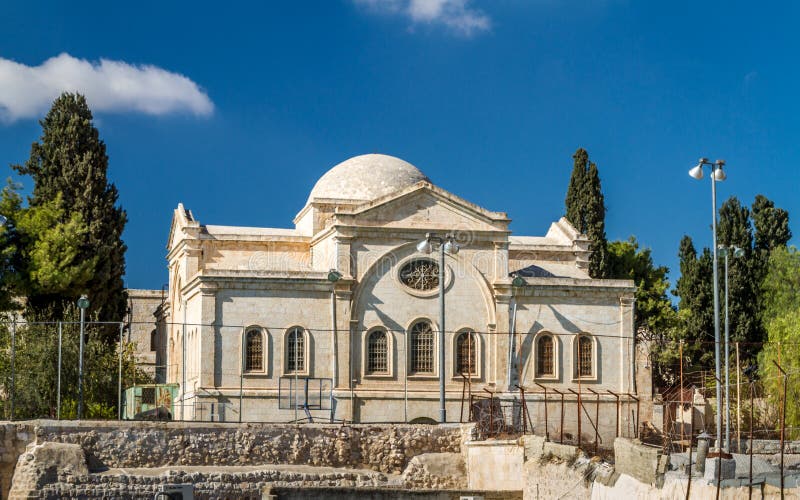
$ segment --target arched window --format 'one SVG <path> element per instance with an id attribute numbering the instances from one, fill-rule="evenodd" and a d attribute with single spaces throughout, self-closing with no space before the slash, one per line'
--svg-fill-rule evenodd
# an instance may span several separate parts
<path id="1" fill-rule="evenodd" d="M 299 327 L 293 327 L 288 333 L 286 337 L 286 351 L 287 357 L 286 362 L 287 372 L 304 372 L 306 368 L 305 349 L 305 333 L 303 329 Z"/>
<path id="2" fill-rule="evenodd" d="M 591 337 L 587 335 L 582 335 L 578 337 L 577 348 L 577 373 L 578 377 L 591 377 L 594 375 L 593 364 L 593 354 L 594 343 Z"/>
<path id="3" fill-rule="evenodd" d="M 155 352 L 158 348 L 157 337 L 157 330 L 155 329 L 151 331 L 150 336 L 150 350 Z"/>
<path id="4" fill-rule="evenodd" d="M 420 374 L 426 373 L 430 374 L 434 373 L 434 334 L 430 322 L 426 321 L 421 321 L 414 324 L 411 329 L 410 335 L 411 361 L 410 372 Z"/>
<path id="5" fill-rule="evenodd" d="M 555 376 L 555 342 L 552 335 L 542 335 L 537 339 L 536 352 L 536 377 L 551 377 Z"/>
<path id="6" fill-rule="evenodd" d="M 387 333 L 383 330 L 379 329 L 370 332 L 367 341 L 367 373 L 371 374 L 380 373 L 388 373 L 388 342 Z"/>
<path id="7" fill-rule="evenodd" d="M 264 371 L 264 340 L 262 332 L 257 329 L 247 330 L 245 344 L 245 371 Z"/>
<path id="8" fill-rule="evenodd" d="M 457 374 L 474 375 L 478 373 L 477 360 L 477 335 L 471 331 L 463 331 L 458 334 L 456 341 L 456 366 Z"/>

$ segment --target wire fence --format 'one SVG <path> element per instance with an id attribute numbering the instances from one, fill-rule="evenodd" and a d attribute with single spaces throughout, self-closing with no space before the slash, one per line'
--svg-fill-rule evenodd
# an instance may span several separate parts
<path id="1" fill-rule="evenodd" d="M 228 422 L 434 422 L 436 413 L 419 408 L 438 408 L 438 377 L 411 371 L 413 353 L 405 329 L 390 329 L 384 373 L 369 373 L 362 340 L 369 330 L 348 330 L 348 356 L 341 355 L 341 333 L 328 328 L 305 328 L 309 335 L 292 337 L 297 344 L 287 351 L 287 326 L 258 328 L 278 333 L 263 336 L 255 350 L 248 346 L 245 334 L 253 328 L 245 325 L 136 322 L 9 322 L 0 322 L 0 350 L 8 354 L 0 359 L 0 402 L 6 420 L 41 418 L 143 419 Z M 601 379 L 581 385 L 580 379 L 563 377 L 556 383 L 536 379 L 529 366 L 536 353 L 530 343 L 531 333 L 474 332 L 490 341 L 493 336 L 510 336 L 509 351 L 508 388 L 489 384 L 488 347 L 476 347 L 474 377 L 457 376 L 456 343 L 450 342 L 444 347 L 449 350 L 446 405 L 449 422 L 478 422 L 480 436 L 535 433 L 554 441 L 583 445 L 595 450 L 613 447 L 614 437 L 637 437 L 672 450 L 686 449 L 702 431 L 716 431 L 715 379 L 711 371 L 683 369 L 678 383 L 655 397 L 655 414 L 647 392 L 618 391 Z M 788 367 L 781 373 L 751 378 L 734 362 L 728 385 L 730 415 L 723 404 L 723 421 L 733 449 L 746 449 L 746 439 L 788 439 L 800 436 L 800 431 L 780 405 L 798 393 L 799 368 Z M 625 336 L 597 335 L 605 342 L 631 342 Z M 783 343 L 784 353 L 796 352 L 796 346 Z M 785 381 L 787 396 L 774 391 Z M 658 405 L 663 410 L 661 423 L 656 421 Z M 81 331 L 83 335 L 83 364 L 81 368 Z M 453 339 L 462 331 L 447 332 Z M 555 332 L 554 337 L 575 337 Z"/>

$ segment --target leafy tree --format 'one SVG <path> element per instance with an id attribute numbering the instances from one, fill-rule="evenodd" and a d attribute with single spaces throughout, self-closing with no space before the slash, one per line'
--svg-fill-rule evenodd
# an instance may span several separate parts
<path id="1" fill-rule="evenodd" d="M 605 226 L 605 208 L 599 173 L 596 164 L 590 162 L 587 151 L 580 147 L 573 156 L 574 163 L 565 201 L 566 209 L 566 217 L 580 233 L 586 234 L 590 241 L 590 249 L 592 253 L 590 258 L 589 275 L 595 278 L 607 278 L 609 262 Z"/>
<path id="2" fill-rule="evenodd" d="M 675 376 L 673 367 L 678 361 L 678 349 L 674 336 L 676 313 L 667 295 L 669 284 L 667 279 L 668 267 L 654 265 L 649 248 L 641 248 L 634 236 L 627 240 L 610 242 L 608 246 L 609 268 L 609 278 L 633 280 L 636 286 L 635 298 L 636 330 L 638 336 L 650 342 L 650 354 L 655 362 L 654 378 L 657 384 L 671 385 Z"/>
<path id="3" fill-rule="evenodd" d="M 617 279 L 628 279 L 633 280 L 637 288 L 635 295 L 636 301 L 636 323 L 637 331 L 641 328 L 645 328 L 652 332 L 665 332 L 672 327 L 675 311 L 667 295 L 669 284 L 667 278 L 668 268 L 664 266 L 656 266 L 653 262 L 650 248 L 640 248 L 638 241 L 633 236 L 625 241 L 614 241 L 609 243 L 609 277 Z"/>
<path id="4" fill-rule="evenodd" d="M 765 324 L 769 341 L 759 355 L 759 373 L 768 396 L 775 406 L 779 403 L 782 392 L 783 379 L 774 363 L 779 361 L 784 371 L 795 375 L 800 369 L 800 351 L 797 347 L 800 342 L 800 252 L 795 248 L 775 247 L 770 256 L 768 270 L 762 285 L 763 303 L 762 318 Z M 790 403 L 800 400 L 800 385 L 796 383 L 789 383 L 786 408 L 786 426 L 795 430 L 789 432 L 796 437 L 798 433 L 796 429 L 800 424 L 800 405 Z"/>
<path id="5" fill-rule="evenodd" d="M 2 216 L 0 227 L 0 313 L 12 310 L 18 307 L 15 301 L 20 279 L 19 270 L 21 266 L 19 260 L 19 235 L 16 225 L 16 221 L 21 211 L 22 200 L 10 178 L 7 185 L 0 193 L 0 216 Z"/>
<path id="6" fill-rule="evenodd" d="M 34 282 L 40 285 L 31 290 L 27 298 L 27 310 L 35 316 L 46 314 L 56 318 L 62 314 L 66 306 L 84 292 L 91 297 L 92 309 L 100 320 L 117 321 L 122 319 L 125 309 L 125 299 L 122 277 L 125 270 L 124 252 L 126 248 L 120 237 L 126 222 L 126 213 L 117 205 L 118 195 L 116 187 L 107 180 L 108 159 L 105 146 L 92 122 L 92 115 L 84 97 L 78 94 L 65 93 L 55 100 L 51 109 L 41 123 L 43 131 L 40 140 L 32 145 L 30 157 L 25 164 L 13 166 L 21 174 L 30 176 L 34 182 L 32 195 L 29 200 L 30 208 L 48 207 L 28 222 L 36 226 L 45 219 L 70 226 L 60 229 L 62 234 L 47 234 L 48 241 L 37 241 L 38 247 L 28 253 L 32 256 L 47 252 L 50 248 L 67 253 L 67 247 L 74 246 L 74 255 L 69 255 L 72 262 L 92 262 L 89 279 L 83 269 L 65 277 L 56 279 L 52 274 L 58 271 L 58 265 L 36 265 Z M 71 231 L 71 237 L 62 231 Z"/>

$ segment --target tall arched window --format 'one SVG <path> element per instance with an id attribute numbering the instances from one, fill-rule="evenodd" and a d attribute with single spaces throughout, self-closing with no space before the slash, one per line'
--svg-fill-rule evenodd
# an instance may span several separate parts
<path id="1" fill-rule="evenodd" d="M 555 342 L 552 335 L 542 335 L 537 339 L 536 352 L 536 377 L 551 377 L 555 376 Z"/>
<path id="2" fill-rule="evenodd" d="M 305 333 L 303 329 L 299 327 L 293 327 L 286 336 L 286 350 L 287 358 L 286 362 L 287 372 L 303 372 L 306 370 L 305 347 Z"/>
<path id="3" fill-rule="evenodd" d="M 263 333 L 257 329 L 251 329 L 246 332 L 245 347 L 245 371 L 263 371 L 264 367 L 264 342 Z"/>
<path id="4" fill-rule="evenodd" d="M 411 329 L 410 335 L 411 361 L 410 372 L 420 374 L 430 374 L 434 373 L 434 334 L 430 322 L 426 321 L 421 321 L 414 324 Z"/>
<path id="5" fill-rule="evenodd" d="M 388 373 L 388 342 L 387 333 L 383 330 L 380 329 L 370 332 L 367 341 L 367 374 Z"/>
<path id="6" fill-rule="evenodd" d="M 594 375 L 593 366 L 593 350 L 594 344 L 592 338 L 587 335 L 582 335 L 578 337 L 577 350 L 577 357 L 578 377 L 591 377 Z"/>
<path id="7" fill-rule="evenodd" d="M 458 334 L 456 341 L 456 366 L 457 374 L 472 375 L 477 374 L 477 335 L 471 331 L 463 331 Z"/>

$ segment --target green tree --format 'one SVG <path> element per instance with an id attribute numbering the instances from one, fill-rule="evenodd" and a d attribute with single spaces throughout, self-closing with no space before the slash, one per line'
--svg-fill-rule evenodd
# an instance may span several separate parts
<path id="1" fill-rule="evenodd" d="M 748 342 L 742 346 L 742 355 L 745 360 L 753 359 L 759 348 L 751 343 L 764 341 L 764 330 L 758 314 L 758 302 L 762 273 L 758 271 L 759 264 L 754 257 L 753 244 L 754 240 L 749 209 L 735 197 L 731 197 L 723 203 L 719 211 L 718 244 L 728 247 L 735 246 L 745 251 L 743 256 L 737 258 L 728 253 L 729 303 L 729 324 L 731 342 Z M 724 326 L 725 275 L 724 257 L 720 254 L 719 261 L 720 320 Z"/>
<path id="2" fill-rule="evenodd" d="M 679 351 L 674 336 L 676 317 L 676 312 L 667 294 L 669 283 L 667 279 L 668 267 L 654 265 L 650 248 L 641 248 L 634 236 L 625 241 L 613 241 L 608 244 L 609 270 L 609 278 L 633 280 L 636 286 L 635 298 L 636 330 L 638 337 L 649 341 L 650 354 L 654 361 L 654 379 L 658 385 L 671 385 L 676 375 L 673 368 L 677 363 Z"/>
<path id="3" fill-rule="evenodd" d="M 800 400 L 800 384 L 796 384 L 796 375 L 800 368 L 800 351 L 797 347 L 800 342 L 800 252 L 795 248 L 776 247 L 772 252 L 769 259 L 768 271 L 762 284 L 763 304 L 762 317 L 767 331 L 768 341 L 759 356 L 759 371 L 762 383 L 769 398 L 775 406 L 779 403 L 783 387 L 783 380 L 774 362 L 780 361 L 783 370 L 793 375 L 788 387 L 786 410 L 786 425 L 791 429 L 790 436 L 797 437 L 800 424 L 800 405 L 791 403 Z"/>
<path id="4" fill-rule="evenodd" d="M 677 330 L 675 335 L 676 339 L 684 341 L 684 353 L 689 362 L 689 366 L 700 367 L 708 367 L 713 361 L 714 347 L 704 343 L 713 342 L 714 338 L 713 303 L 713 288 L 712 257 L 710 251 L 706 248 L 699 256 L 689 235 L 681 239 L 679 251 L 680 267 L 680 277 L 677 281 L 676 288 L 673 293 L 679 297 Z"/>
<path id="5" fill-rule="evenodd" d="M 107 180 L 108 159 L 105 144 L 101 141 L 85 98 L 78 94 L 65 93 L 56 99 L 46 117 L 40 122 L 43 130 L 40 140 L 32 145 L 30 157 L 25 164 L 13 167 L 21 174 L 30 176 L 35 182 L 29 202 L 30 208 L 47 207 L 54 211 L 53 201 L 61 199 L 59 223 L 71 225 L 75 231 L 80 222 L 85 225 L 86 231 L 81 233 L 74 257 L 75 262 L 88 262 L 94 260 L 89 279 L 82 272 L 64 279 L 48 280 L 55 288 L 44 286 L 31 291 L 27 298 L 27 310 L 37 316 L 48 314 L 55 318 L 60 316 L 68 303 L 72 303 L 82 292 L 91 296 L 92 309 L 100 320 L 117 321 L 122 319 L 125 309 L 125 297 L 122 277 L 125 271 L 124 253 L 126 249 L 121 237 L 126 221 L 126 213 L 117 205 L 118 195 L 116 187 Z M 57 243 L 51 240 L 49 244 L 40 242 L 40 248 L 55 245 L 65 252 L 67 246 L 77 242 L 73 240 Z M 37 270 L 41 285 L 47 283 L 46 275 L 56 269 L 44 267 Z"/>
<path id="6" fill-rule="evenodd" d="M 16 221 L 22 209 L 22 198 L 18 193 L 10 178 L 7 184 L 0 193 L 0 216 L 2 216 L 0 227 L 0 314 L 18 308 L 15 299 L 18 295 L 20 276 L 19 234 L 16 225 Z"/>
<path id="7" fill-rule="evenodd" d="M 565 201 L 566 211 L 566 217 L 577 230 L 589 238 L 591 254 L 589 269 L 590 276 L 597 278 L 607 277 L 609 265 L 607 242 L 605 230 L 605 208 L 599 172 L 595 163 L 589 161 L 589 156 L 585 149 L 579 148 L 573 156 L 574 163 Z"/>
<path id="8" fill-rule="evenodd" d="M 775 207 L 773 202 L 764 196 L 759 194 L 756 197 L 752 206 L 752 217 L 755 228 L 755 250 L 769 252 L 776 248 L 785 247 L 788 243 L 792 236 L 791 230 L 789 228 L 789 216 L 788 211 Z"/>

